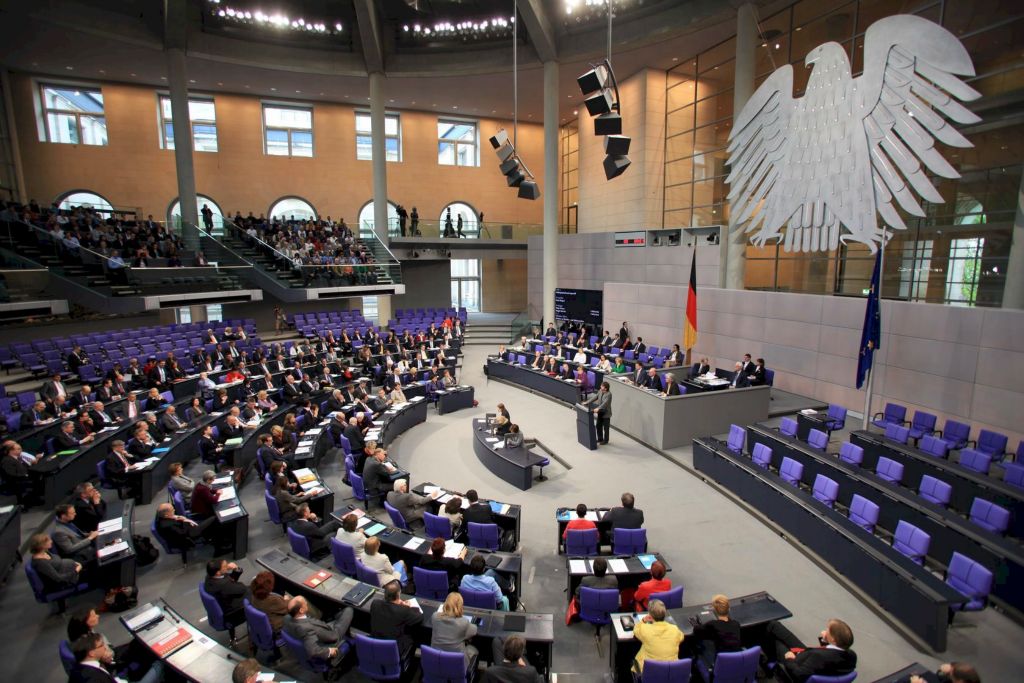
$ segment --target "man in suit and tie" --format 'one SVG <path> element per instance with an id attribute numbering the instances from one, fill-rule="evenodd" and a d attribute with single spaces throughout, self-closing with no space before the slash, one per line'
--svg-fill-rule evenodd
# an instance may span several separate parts
<path id="1" fill-rule="evenodd" d="M 392 639 L 397 641 L 400 656 L 403 660 L 411 656 L 415 647 L 414 631 L 423 622 L 423 614 L 401 598 L 401 584 L 397 581 L 391 581 L 384 588 L 384 598 L 373 601 L 370 607 L 371 635 L 376 638 Z"/>
<path id="2" fill-rule="evenodd" d="M 77 391 L 72 394 L 68 399 L 68 404 L 73 408 L 78 409 L 90 403 L 93 399 L 91 398 L 92 390 L 89 385 L 85 384 Z"/>
<path id="3" fill-rule="evenodd" d="M 634 365 L 634 369 L 629 378 L 630 382 L 636 386 L 645 386 L 645 379 L 646 375 L 644 370 L 643 365 L 640 361 L 636 361 Z"/>
<path id="4" fill-rule="evenodd" d="M 635 508 L 635 496 L 631 493 L 627 492 L 622 494 L 621 499 L 621 507 L 614 507 L 607 511 L 601 520 L 608 522 L 613 530 L 615 528 L 638 529 L 644 526 L 644 515 L 642 510 Z"/>
<path id="5" fill-rule="evenodd" d="M 36 426 L 48 423 L 54 419 L 46 410 L 46 404 L 42 401 L 37 401 L 28 409 L 24 410 L 21 414 L 19 425 L 20 430 L 26 430 Z"/>
<path id="6" fill-rule="evenodd" d="M 743 374 L 748 376 L 754 374 L 755 369 L 755 365 L 752 361 L 750 353 L 743 355 L 742 368 Z"/>
<path id="7" fill-rule="evenodd" d="M 366 445 L 363 432 L 360 428 L 357 417 L 352 417 L 344 431 L 344 435 L 349 442 L 351 452 L 357 455 L 362 452 Z"/>
<path id="8" fill-rule="evenodd" d="M 758 358 L 753 372 L 748 377 L 751 386 L 761 386 L 767 383 L 764 358 Z"/>
<path id="9" fill-rule="evenodd" d="M 230 413 L 226 418 L 224 424 L 218 428 L 218 439 L 222 444 L 231 439 L 239 438 L 244 436 L 244 429 L 238 417 Z"/>
<path id="10" fill-rule="evenodd" d="M 593 405 L 593 412 L 597 417 L 597 443 L 605 445 L 609 444 L 610 428 L 610 422 L 612 414 L 612 399 L 609 383 L 606 381 L 601 384 L 600 390 L 592 398 L 585 402 L 585 405 Z"/>
<path id="11" fill-rule="evenodd" d="M 642 337 L 638 337 L 637 342 L 633 350 L 638 355 L 642 353 L 646 353 L 647 348 L 645 343 L 643 341 Z"/>
<path id="12" fill-rule="evenodd" d="M 159 418 L 158 423 L 160 428 L 164 434 L 171 434 L 187 427 L 187 424 L 182 421 L 176 414 L 176 409 L 174 405 L 169 405 L 162 416 Z"/>
<path id="13" fill-rule="evenodd" d="M 340 412 L 347 403 L 342 396 L 342 391 L 339 389 L 335 389 L 332 394 L 328 399 L 326 405 L 327 413 Z"/>
<path id="14" fill-rule="evenodd" d="M 387 494 L 387 501 L 392 507 L 396 508 L 409 525 L 422 525 L 423 514 L 429 507 L 432 501 L 438 497 L 439 491 L 433 492 L 429 497 L 416 494 L 408 491 L 408 480 L 400 479 L 393 482 L 393 490 Z"/>
<path id="15" fill-rule="evenodd" d="M 88 414 L 96 428 L 100 429 L 112 426 L 121 421 L 122 418 L 114 416 L 107 412 L 103 401 L 96 401 L 88 408 Z"/>
<path id="16" fill-rule="evenodd" d="M 285 383 L 282 390 L 284 399 L 289 403 L 293 405 L 297 405 L 302 401 L 304 397 L 300 387 L 297 382 L 293 374 L 289 373 L 285 375 Z"/>
<path id="17" fill-rule="evenodd" d="M 172 548 L 185 551 L 189 550 L 195 546 L 195 540 L 202 535 L 212 539 L 213 535 L 209 533 L 210 528 L 216 521 L 216 517 L 212 516 L 198 523 L 186 517 L 175 514 L 172 503 L 162 503 L 157 507 L 156 518 L 156 525 L 157 531 L 166 543 Z"/>
<path id="18" fill-rule="evenodd" d="M 223 610 L 225 622 L 234 627 L 245 622 L 244 606 L 243 601 L 247 592 L 246 586 L 237 580 L 242 572 L 235 563 L 220 559 L 213 559 L 207 563 L 206 574 L 203 587 L 210 596 L 214 597 Z"/>
<path id="19" fill-rule="evenodd" d="M 122 416 L 130 420 L 135 420 L 144 412 L 143 408 L 137 398 L 135 392 L 127 392 L 125 403 L 120 406 L 120 411 Z"/>
<path id="20" fill-rule="evenodd" d="M 341 665 L 343 657 L 339 647 L 346 636 L 354 615 L 353 607 L 345 607 L 333 621 L 327 622 L 309 617 L 308 601 L 303 597 L 298 596 L 291 599 L 288 605 L 290 619 L 286 621 L 283 628 L 292 637 L 302 642 L 308 657 L 322 659 L 335 668 Z"/>
<path id="21" fill-rule="evenodd" d="M 124 680 L 109 673 L 125 662 L 114 663 L 114 652 L 105 637 L 100 632 L 90 631 L 75 640 L 71 647 L 76 663 L 69 676 L 70 683 L 119 683 Z M 139 679 L 139 683 L 156 683 L 163 680 L 164 665 L 162 661 L 158 660 L 149 665 L 148 671 Z"/>
<path id="22" fill-rule="evenodd" d="M 84 482 L 76 485 L 74 504 L 76 518 L 75 525 L 84 532 L 95 531 L 102 520 L 106 517 L 107 504 L 102 498 L 100 491 L 89 482 Z"/>
<path id="23" fill-rule="evenodd" d="M 71 352 L 67 355 L 66 362 L 69 370 L 78 375 L 79 368 L 83 365 L 87 364 L 88 360 L 80 345 L 75 344 L 73 347 Z"/>
<path id="24" fill-rule="evenodd" d="M 90 443 L 94 438 L 94 434 L 89 434 L 79 439 L 75 434 L 75 423 L 69 420 L 62 424 L 60 432 L 55 436 L 54 447 L 57 452 L 68 450 L 78 450 L 82 445 Z"/>
<path id="25" fill-rule="evenodd" d="M 62 504 L 56 507 L 55 514 L 55 527 L 51 534 L 54 545 L 62 558 L 74 560 L 84 565 L 95 560 L 95 550 L 92 543 L 99 535 L 98 531 L 94 530 L 87 532 L 75 525 L 76 511 L 74 505 Z"/>
<path id="26" fill-rule="evenodd" d="M 825 676 L 843 676 L 855 670 L 858 656 L 851 648 L 854 641 L 852 630 L 844 621 L 837 619 L 829 619 L 825 629 L 818 635 L 819 647 L 809 647 L 778 621 L 768 622 L 765 633 L 765 643 L 767 647 L 763 649 L 770 661 L 777 661 L 776 678 L 793 683 L 802 683 L 814 675 Z"/>
<path id="27" fill-rule="evenodd" d="M 166 367 L 166 360 L 160 359 L 152 370 L 147 374 L 148 386 L 151 388 L 156 388 L 161 391 L 165 390 L 169 384 L 169 376 Z"/>
<path id="28" fill-rule="evenodd" d="M 386 456 L 384 449 L 378 448 L 373 453 L 373 457 L 367 459 L 363 467 L 362 474 L 366 495 L 371 498 L 381 497 L 392 487 L 391 480 L 391 475 L 397 469 L 389 463 L 385 464 Z"/>
<path id="29" fill-rule="evenodd" d="M 68 393 L 59 373 L 54 373 L 50 380 L 44 382 L 39 391 L 41 398 L 46 402 L 52 404 L 55 397 L 60 396 L 67 399 Z"/>
<path id="30" fill-rule="evenodd" d="M 113 386 L 113 381 L 109 378 L 105 378 L 100 387 L 98 387 L 95 393 L 95 399 L 107 403 L 117 400 L 120 396 L 115 396 L 115 392 Z"/>
<path id="31" fill-rule="evenodd" d="M 750 383 L 745 372 L 744 372 L 742 363 L 738 362 L 734 366 L 734 371 L 732 379 L 729 386 L 732 388 L 740 388 L 749 387 Z"/>
<path id="32" fill-rule="evenodd" d="M 693 367 L 691 371 L 691 378 L 705 375 L 711 371 L 711 367 L 707 357 L 703 357 L 700 362 Z"/>
<path id="33" fill-rule="evenodd" d="M 341 526 L 337 520 L 322 520 L 310 510 L 308 503 L 302 503 L 296 508 L 297 518 L 289 523 L 289 528 L 306 538 L 309 544 L 311 556 L 327 553 L 329 540 Z"/>
<path id="34" fill-rule="evenodd" d="M 643 381 L 639 386 L 645 387 L 654 391 L 661 391 L 661 381 L 657 374 L 656 368 L 650 367 Z"/>
<path id="35" fill-rule="evenodd" d="M 126 450 L 124 441 L 117 439 L 111 445 L 111 451 L 106 458 L 106 474 L 108 479 L 116 486 L 120 488 L 124 487 L 128 485 L 128 468 L 135 462 L 135 458 Z"/>

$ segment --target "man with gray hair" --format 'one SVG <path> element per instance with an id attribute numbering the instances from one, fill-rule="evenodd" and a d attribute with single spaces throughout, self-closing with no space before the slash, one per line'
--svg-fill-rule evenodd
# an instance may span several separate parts
<path id="1" fill-rule="evenodd" d="M 750 386 L 749 380 L 743 369 L 743 364 L 739 362 L 734 363 L 734 374 L 729 386 L 732 388 L 742 388 Z"/>
<path id="2" fill-rule="evenodd" d="M 671 396 L 677 396 L 681 394 L 679 385 L 676 381 L 673 373 L 667 373 L 664 375 L 665 385 L 664 389 L 660 395 L 664 397 Z"/>
<path id="3" fill-rule="evenodd" d="M 404 479 L 398 479 L 393 482 L 393 490 L 388 493 L 386 500 L 390 505 L 398 510 L 408 525 L 422 525 L 424 511 L 429 507 L 431 502 L 438 497 L 439 491 L 433 492 L 430 497 L 419 495 L 408 490 L 408 481 Z"/>

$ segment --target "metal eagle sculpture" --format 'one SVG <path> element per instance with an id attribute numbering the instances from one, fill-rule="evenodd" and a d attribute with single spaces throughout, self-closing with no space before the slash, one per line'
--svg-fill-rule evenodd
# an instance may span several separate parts
<path id="1" fill-rule="evenodd" d="M 907 229 L 896 207 L 914 216 L 924 216 L 918 197 L 937 204 L 944 202 L 924 170 L 947 179 L 960 176 L 936 148 L 936 141 L 957 148 L 973 146 L 949 121 L 967 125 L 981 120 L 959 102 L 975 100 L 981 95 L 960 79 L 976 73 L 966 50 L 953 34 L 928 20 L 913 15 L 895 15 L 870 25 L 864 37 L 864 70 L 856 79 L 842 45 L 831 41 L 814 48 L 805 58 L 805 66 L 812 69 L 804 96 L 793 98 L 793 67 L 788 64 L 774 71 L 752 96 L 736 118 L 728 147 L 730 170 L 727 180 L 734 226 L 745 226 L 752 243 L 762 247 L 768 239 L 782 240 L 786 251 L 827 251 L 853 240 L 869 246 L 872 253 L 892 235 L 891 229 Z"/>

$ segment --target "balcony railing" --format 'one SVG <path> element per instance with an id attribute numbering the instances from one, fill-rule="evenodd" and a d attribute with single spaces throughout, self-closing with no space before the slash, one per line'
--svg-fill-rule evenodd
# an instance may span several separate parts
<path id="1" fill-rule="evenodd" d="M 446 238 L 457 239 L 526 240 L 529 236 L 543 234 L 543 224 L 523 223 L 480 222 L 472 221 L 464 224 L 460 235 L 457 224 L 454 220 L 450 227 L 446 227 L 445 221 L 431 220 L 419 220 L 414 229 L 411 221 L 407 221 L 404 236 L 398 219 L 388 219 L 388 237 L 393 239 L 404 237 L 430 239 L 442 239 Z M 374 220 L 363 220 L 360 225 L 360 236 L 365 238 L 374 234 Z"/>

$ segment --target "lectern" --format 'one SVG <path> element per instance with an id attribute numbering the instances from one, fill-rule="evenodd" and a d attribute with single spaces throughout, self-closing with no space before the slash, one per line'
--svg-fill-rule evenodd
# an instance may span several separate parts
<path id="1" fill-rule="evenodd" d="M 597 449 L 596 420 L 591 408 L 582 404 L 576 404 L 575 407 L 577 419 L 577 434 L 579 443 L 592 451 Z"/>

